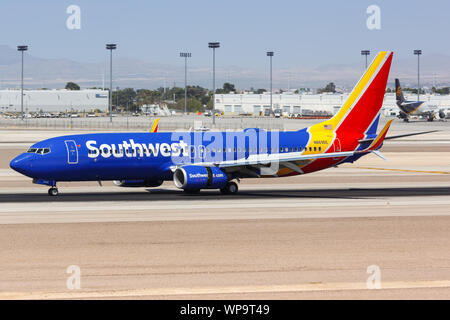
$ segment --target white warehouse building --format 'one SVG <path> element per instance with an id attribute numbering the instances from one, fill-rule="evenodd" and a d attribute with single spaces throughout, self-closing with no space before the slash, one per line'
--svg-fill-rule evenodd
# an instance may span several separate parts
<path id="1" fill-rule="evenodd" d="M 272 94 L 272 100 L 273 110 L 281 109 L 284 115 L 295 114 L 299 114 L 303 116 L 311 115 L 330 114 L 335 114 L 337 111 L 348 98 L 349 93 L 339 93 L 333 94 L 329 93 L 317 94 L 303 94 L 284 93 L 280 94 Z M 270 94 L 266 93 L 262 94 L 245 93 L 243 94 L 216 94 L 215 99 L 215 108 L 225 115 L 235 115 L 244 114 L 256 116 L 265 115 L 270 111 Z M 433 95 L 428 94 L 419 96 L 421 100 L 437 105 L 439 109 L 446 109 L 450 108 L 450 95 Z M 394 93 L 386 93 L 384 98 L 382 112 L 386 115 L 398 113 Z M 417 100 L 417 95 L 405 95 L 405 99 Z"/>
<path id="2" fill-rule="evenodd" d="M 23 101 L 23 108 L 25 113 L 46 112 L 89 112 L 98 109 L 104 112 L 108 109 L 108 90 L 95 89 L 77 90 L 56 89 L 54 90 L 24 90 Z M 21 90 L 0 90 L 0 112 L 21 112 Z"/>

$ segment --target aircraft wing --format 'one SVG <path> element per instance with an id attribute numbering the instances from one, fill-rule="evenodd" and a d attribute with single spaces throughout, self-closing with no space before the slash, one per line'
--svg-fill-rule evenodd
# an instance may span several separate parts
<path id="1" fill-rule="evenodd" d="M 272 163 L 280 163 L 302 161 L 309 161 L 317 159 L 328 158 L 333 158 L 346 157 L 354 155 L 355 153 L 353 150 L 348 152 L 336 152 L 332 153 L 312 154 L 304 155 L 300 152 L 292 152 L 273 154 L 257 154 L 251 155 L 247 158 L 243 159 L 223 161 L 210 164 L 221 168 L 226 168 L 238 166 L 270 165 Z"/>
<path id="2" fill-rule="evenodd" d="M 428 131 L 409 133 L 400 135 L 390 136 L 385 137 L 384 141 L 385 140 L 397 139 L 400 138 L 405 137 L 418 135 L 430 133 L 437 132 L 441 131 L 439 130 L 430 130 L 432 131 Z M 376 139 L 374 138 L 372 139 L 364 139 L 358 141 L 361 142 L 359 143 L 370 142 Z"/>
<path id="3" fill-rule="evenodd" d="M 308 163 L 316 159 L 348 157 L 360 152 L 361 151 L 350 151 L 348 152 L 339 152 L 315 154 L 311 154 L 305 155 L 300 152 L 290 152 L 274 154 L 253 154 L 246 158 L 242 158 L 237 160 L 232 160 L 213 162 L 198 162 L 189 165 L 207 166 L 211 167 L 214 166 L 220 168 L 226 172 L 240 172 L 252 176 L 260 176 L 249 168 L 268 167 L 272 164 L 276 163 L 281 166 L 289 168 L 300 173 L 302 173 L 299 165 Z M 173 172 L 177 169 L 177 165 L 170 168 Z"/>
<path id="4" fill-rule="evenodd" d="M 430 131 L 419 132 L 404 134 L 400 135 L 390 136 L 386 137 L 385 140 L 394 139 L 410 136 L 425 134 L 430 133 L 437 132 L 440 130 L 432 130 Z"/>
<path id="5" fill-rule="evenodd" d="M 309 162 L 317 159 L 349 157 L 358 154 L 372 152 L 378 155 L 376 150 L 379 148 L 384 140 L 388 130 L 393 120 L 390 120 L 366 149 L 360 150 L 313 154 L 304 154 L 301 152 L 291 152 L 271 154 L 254 154 L 247 157 L 235 160 L 229 160 L 213 162 L 200 162 L 191 164 L 189 165 L 209 166 L 213 166 L 221 168 L 225 171 L 236 171 L 243 170 L 247 167 L 269 166 L 274 162 L 298 172 L 302 170 L 296 165 L 300 162 Z M 177 166 L 172 166 L 172 171 L 176 170 Z"/>

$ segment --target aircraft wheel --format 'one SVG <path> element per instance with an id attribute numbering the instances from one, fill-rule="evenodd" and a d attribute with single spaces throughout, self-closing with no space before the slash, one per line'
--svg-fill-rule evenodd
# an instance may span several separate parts
<path id="1" fill-rule="evenodd" d="M 220 189 L 221 193 L 229 195 L 236 194 L 238 191 L 238 185 L 234 182 L 228 182 L 226 186 L 224 188 Z"/>
<path id="2" fill-rule="evenodd" d="M 407 118 L 402 119 L 405 121 L 403 122 L 409 122 L 409 119 Z"/>
<path id="3" fill-rule="evenodd" d="M 55 187 L 53 187 L 48 190 L 48 194 L 51 196 L 57 196 L 58 194 L 59 193 L 57 188 Z"/>

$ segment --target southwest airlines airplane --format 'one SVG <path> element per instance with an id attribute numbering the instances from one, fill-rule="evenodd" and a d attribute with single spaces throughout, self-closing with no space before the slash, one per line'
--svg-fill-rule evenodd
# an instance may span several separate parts
<path id="1" fill-rule="evenodd" d="M 156 187 L 168 180 L 174 180 L 175 186 L 189 193 L 195 193 L 203 189 L 217 189 L 226 194 L 235 194 L 238 190 L 237 181 L 242 178 L 281 177 L 310 173 L 339 165 L 348 162 L 353 162 L 370 153 L 383 157 L 377 150 L 381 147 L 392 120 L 377 134 L 377 127 L 393 54 L 388 51 L 379 53 L 353 90 L 348 99 L 334 117 L 325 121 L 297 131 L 284 132 L 260 130 L 252 128 L 237 132 L 157 132 L 135 133 L 100 133 L 62 136 L 41 141 L 31 146 L 28 151 L 14 158 L 10 164 L 11 168 L 33 179 L 34 183 L 50 186 L 48 193 L 53 196 L 58 195 L 57 183 L 61 181 L 99 181 L 113 180 L 116 185 L 124 187 Z"/>

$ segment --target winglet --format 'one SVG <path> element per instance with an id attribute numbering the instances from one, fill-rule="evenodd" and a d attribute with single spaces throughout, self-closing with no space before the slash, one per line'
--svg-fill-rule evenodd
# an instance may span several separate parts
<path id="1" fill-rule="evenodd" d="M 384 140 L 388 131 L 393 120 L 394 119 L 392 119 L 388 121 L 384 127 L 380 132 L 377 137 L 373 140 L 369 147 L 365 150 L 363 151 L 369 151 L 376 150 L 380 147 Z"/>
<path id="2" fill-rule="evenodd" d="M 156 118 L 154 121 L 152 126 L 150 130 L 150 133 L 156 133 L 158 129 L 158 125 L 160 118 Z"/>

